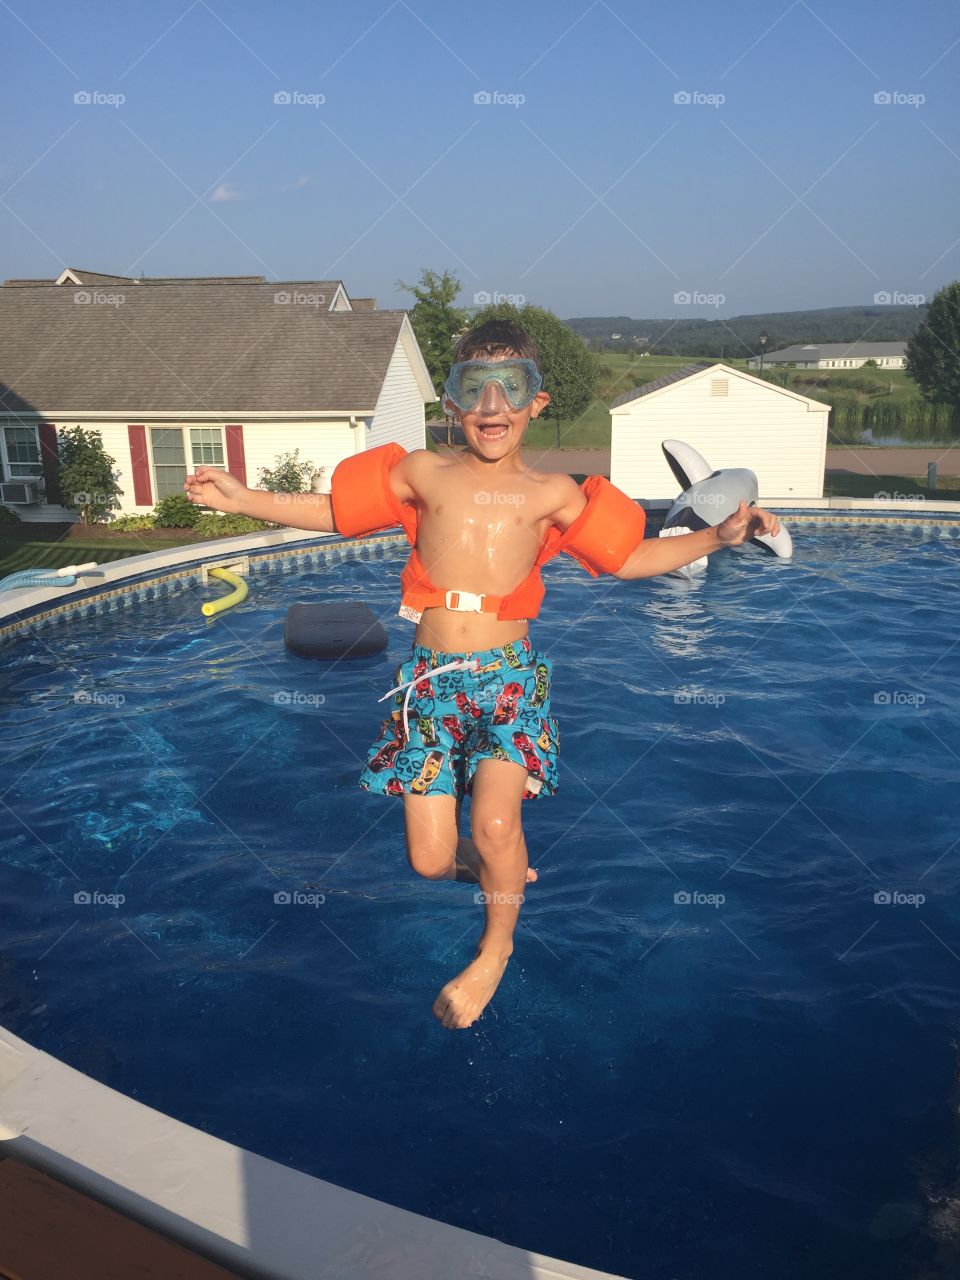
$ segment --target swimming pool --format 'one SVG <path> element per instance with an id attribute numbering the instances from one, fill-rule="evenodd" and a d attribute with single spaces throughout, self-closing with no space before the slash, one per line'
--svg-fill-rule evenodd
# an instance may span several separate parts
<path id="1" fill-rule="evenodd" d="M 249 602 L 212 623 L 199 616 L 200 591 L 42 629 L 2 650 L 3 888 L 1 1023 L 96 1078 L 203 1129 L 347 1187 L 504 1240 L 635 1277 L 953 1276 L 957 1263 L 950 1201 L 958 1176 L 955 1081 L 960 949 L 955 801 L 958 764 L 957 544 L 912 532 L 804 527 L 792 565 L 747 552 L 715 559 L 703 583 L 592 581 L 570 561 L 547 567 L 548 601 L 534 634 L 555 660 L 554 708 L 562 727 L 560 795 L 525 812 L 531 856 L 542 874 L 523 911 L 515 958 L 489 1014 L 470 1032 L 443 1033 L 428 1012 L 439 986 L 462 966 L 480 922 L 470 886 L 419 882 L 404 865 L 400 806 L 359 792 L 355 778 L 382 711 L 376 704 L 413 629 L 395 617 L 401 546 L 378 558 L 253 567 Z M 366 599 L 388 624 L 391 648 L 384 658 L 326 668 L 284 655 L 281 622 L 290 602 L 335 596 Z"/>

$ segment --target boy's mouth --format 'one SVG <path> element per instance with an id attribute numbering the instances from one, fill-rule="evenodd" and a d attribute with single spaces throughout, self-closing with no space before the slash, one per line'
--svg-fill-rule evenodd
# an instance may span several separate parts
<path id="1" fill-rule="evenodd" d="M 478 433 L 482 440 L 493 443 L 505 438 L 509 430 L 509 425 L 505 423 L 495 422 L 481 424 L 477 426 Z"/>

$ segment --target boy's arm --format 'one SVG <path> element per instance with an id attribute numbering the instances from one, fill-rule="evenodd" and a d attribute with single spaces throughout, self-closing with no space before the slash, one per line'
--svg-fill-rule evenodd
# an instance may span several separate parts
<path id="1" fill-rule="evenodd" d="M 307 530 L 334 533 L 336 529 L 330 495 L 313 493 L 277 493 L 247 487 L 230 473 L 213 467 L 199 466 L 194 474 L 187 476 L 184 487 L 191 502 L 224 512 Z M 427 450 L 418 450 L 402 458 L 389 472 L 391 487 L 399 501 L 414 501 L 418 495 L 414 482 L 419 469 L 419 454 L 427 455 Z"/>
<path id="2" fill-rule="evenodd" d="M 737 510 L 718 526 L 666 538 L 646 539 L 637 546 L 614 576 L 623 579 L 634 579 L 662 574 L 689 564 L 726 546 L 735 546 L 760 534 L 776 534 L 781 527 L 775 515 L 761 508 L 749 506 L 742 500 Z"/>
<path id="3" fill-rule="evenodd" d="M 756 507 L 750 508 L 742 501 L 737 511 L 716 527 L 666 538 L 646 539 L 640 542 L 614 576 L 623 579 L 633 579 L 658 575 L 684 566 L 725 546 L 735 546 L 759 534 L 776 534 L 781 529 L 776 515 Z M 550 518 L 564 532 L 583 511 L 587 501 L 581 489 L 570 476 L 557 476 L 556 507 Z"/>

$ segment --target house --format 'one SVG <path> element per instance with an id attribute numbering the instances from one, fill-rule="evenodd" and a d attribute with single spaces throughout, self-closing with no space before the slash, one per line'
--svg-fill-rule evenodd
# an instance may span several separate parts
<path id="1" fill-rule="evenodd" d="M 137 280 L 70 268 L 55 281 L 8 281 L 0 290 L 0 500 L 27 521 L 74 520 L 75 512 L 61 504 L 57 478 L 58 432 L 78 426 L 98 430 L 119 474 L 122 513 L 148 513 L 163 496 L 181 492 L 185 475 L 200 463 L 226 467 L 252 486 L 279 455 L 299 448 L 301 459 L 330 469 L 345 457 L 392 440 L 409 450 L 425 447 L 425 405 L 438 399 L 406 312 L 377 309 L 374 299 L 351 300 L 341 281 L 268 282 L 260 276 Z"/>
<path id="2" fill-rule="evenodd" d="M 870 359 L 881 368 L 904 368 L 905 363 L 906 341 L 890 342 L 862 342 L 795 345 L 765 354 L 762 359 L 762 366 L 789 365 L 801 368 L 830 369 L 841 368 L 860 368 Z M 747 362 L 752 369 L 760 367 L 760 357 L 754 357 Z"/>
<path id="3" fill-rule="evenodd" d="M 660 447 L 663 439 L 680 439 L 696 448 L 714 468 L 745 467 L 757 473 L 761 500 L 822 497 L 829 406 L 724 364 L 704 365 L 692 364 L 621 395 L 611 403 L 611 481 L 633 498 L 674 499 L 679 488 Z"/>

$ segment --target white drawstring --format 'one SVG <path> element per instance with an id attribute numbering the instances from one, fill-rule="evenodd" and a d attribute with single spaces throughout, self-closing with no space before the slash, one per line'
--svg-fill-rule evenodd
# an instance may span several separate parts
<path id="1" fill-rule="evenodd" d="M 415 687 L 419 683 L 435 676 L 449 671 L 470 669 L 479 670 L 480 662 L 477 658 L 459 659 L 432 669 L 394 687 L 378 700 L 382 702 L 402 689 L 406 688 L 403 706 L 403 721 L 405 741 L 409 739 L 408 711 L 409 701 Z"/>

